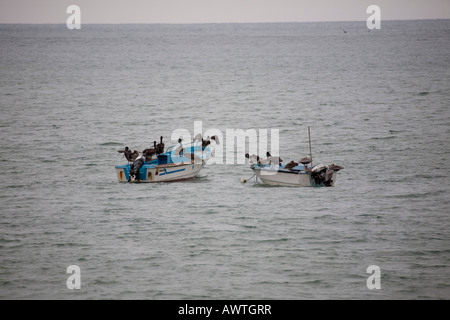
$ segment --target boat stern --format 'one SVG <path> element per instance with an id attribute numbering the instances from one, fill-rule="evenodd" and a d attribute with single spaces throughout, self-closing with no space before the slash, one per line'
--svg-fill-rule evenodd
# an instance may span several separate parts
<path id="1" fill-rule="evenodd" d="M 119 181 L 120 182 L 126 182 L 129 180 L 130 176 L 130 165 L 118 165 L 116 166 L 115 166 L 117 177 Z"/>

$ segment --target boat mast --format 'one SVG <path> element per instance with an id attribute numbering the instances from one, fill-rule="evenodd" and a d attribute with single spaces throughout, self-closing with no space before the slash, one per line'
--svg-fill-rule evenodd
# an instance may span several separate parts
<path id="1" fill-rule="evenodd" d="M 310 127 L 308 125 L 308 130 L 309 144 L 310 156 L 311 164 L 311 168 L 313 167 L 312 158 L 311 143 L 310 131 Z"/>

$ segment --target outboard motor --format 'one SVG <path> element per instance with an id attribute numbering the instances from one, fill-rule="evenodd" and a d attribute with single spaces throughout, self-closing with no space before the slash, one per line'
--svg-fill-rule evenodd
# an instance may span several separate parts
<path id="1" fill-rule="evenodd" d="M 145 160 L 145 156 L 144 155 L 140 155 L 131 165 L 130 172 L 130 177 L 128 181 L 129 182 L 131 181 L 131 177 L 132 175 L 135 180 L 139 180 L 139 170 L 143 165 Z"/>
<path id="2" fill-rule="evenodd" d="M 320 165 L 317 165 L 311 169 L 311 176 L 313 179 L 315 184 L 318 185 L 333 186 L 333 182 L 332 177 L 333 177 L 333 173 L 343 169 L 343 167 L 335 164 L 333 164 L 326 166 L 322 164 L 318 164 Z"/>
<path id="3" fill-rule="evenodd" d="M 329 168 L 325 171 L 324 180 L 323 182 L 325 186 L 332 186 L 333 184 L 332 178 L 334 171 L 331 169 Z"/>
<path id="4" fill-rule="evenodd" d="M 325 179 L 326 171 L 326 166 L 322 164 L 318 164 L 311 169 L 311 177 L 313 178 L 314 182 L 316 185 L 320 185 L 324 183 Z"/>

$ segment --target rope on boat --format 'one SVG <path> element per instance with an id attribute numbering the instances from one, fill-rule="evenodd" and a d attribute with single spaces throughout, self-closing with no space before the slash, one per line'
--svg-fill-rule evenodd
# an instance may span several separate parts
<path id="1" fill-rule="evenodd" d="M 254 177 L 255 177 L 256 173 L 254 174 L 253 175 L 253 176 L 247 179 L 243 178 L 241 180 L 242 183 L 246 183 L 246 182 Z"/>

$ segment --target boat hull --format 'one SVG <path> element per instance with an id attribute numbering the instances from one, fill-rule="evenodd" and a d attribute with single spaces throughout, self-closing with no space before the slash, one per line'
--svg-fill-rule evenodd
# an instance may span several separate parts
<path id="1" fill-rule="evenodd" d="M 331 179 L 326 184 L 317 184 L 312 177 L 310 172 L 304 171 L 294 171 L 290 172 L 286 170 L 280 170 L 268 169 L 259 167 L 257 168 L 252 168 L 256 175 L 259 180 L 264 184 L 276 186 L 293 186 L 300 187 L 323 186 L 333 186 L 335 182 L 337 177 L 336 172 L 333 172 Z"/>
<path id="2" fill-rule="evenodd" d="M 202 163 L 195 163 L 187 162 L 185 163 L 179 163 L 163 165 L 143 165 L 139 170 L 138 179 L 130 179 L 130 165 L 126 165 L 116 166 L 116 172 L 119 182 L 142 182 L 146 183 L 163 182 L 180 181 L 192 179 L 199 173 L 202 168 Z"/>

